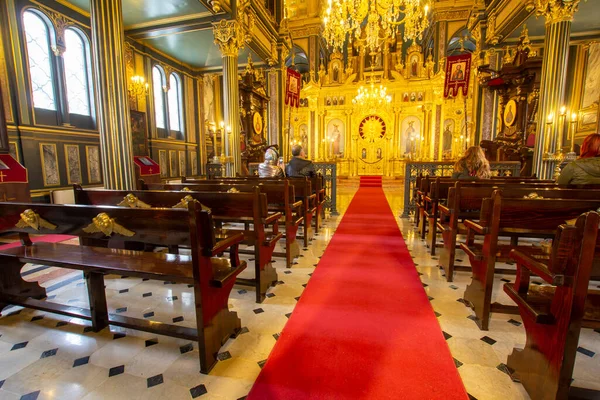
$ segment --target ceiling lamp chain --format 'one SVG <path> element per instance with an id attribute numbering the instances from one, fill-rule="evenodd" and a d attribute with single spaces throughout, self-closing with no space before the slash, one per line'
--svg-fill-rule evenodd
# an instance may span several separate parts
<path id="1" fill-rule="evenodd" d="M 400 25 L 404 25 L 403 41 L 414 40 L 421 40 L 423 32 L 429 25 L 428 13 L 430 8 L 425 0 L 328 0 L 323 16 L 324 30 L 324 37 L 329 46 L 334 50 L 343 51 L 345 41 L 353 37 L 360 42 L 363 42 L 370 52 L 377 52 L 382 43 L 390 39 L 395 39 L 399 32 Z"/>

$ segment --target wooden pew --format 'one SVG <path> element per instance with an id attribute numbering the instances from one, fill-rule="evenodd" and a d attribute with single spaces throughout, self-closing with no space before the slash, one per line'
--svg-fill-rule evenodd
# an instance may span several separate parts
<path id="1" fill-rule="evenodd" d="M 440 264 L 443 268 L 448 282 L 452 282 L 454 270 L 470 271 L 470 267 L 455 267 L 455 259 L 457 235 L 466 233 L 466 228 L 460 221 L 467 219 L 476 220 L 479 216 L 483 199 L 492 197 L 493 192 L 500 186 L 473 186 L 463 182 L 456 182 L 454 186 L 449 189 L 447 203 L 439 206 L 439 218 L 436 231 L 442 233 L 443 245 L 440 255 Z M 572 189 L 564 189 L 557 187 L 544 187 L 540 185 L 529 186 L 525 184 L 512 185 L 507 184 L 502 187 L 502 193 L 505 198 L 522 198 L 533 194 L 545 198 L 581 199 L 592 200 L 600 197 L 600 191 L 596 190 Z M 432 249 L 436 247 L 436 235 L 430 241 Z M 502 273 L 508 273 L 504 269 Z"/>
<path id="2" fill-rule="evenodd" d="M 316 219 L 320 218 L 317 212 L 317 194 L 312 189 L 311 181 L 306 178 L 285 178 L 289 180 L 290 185 L 293 185 L 295 190 L 296 200 L 303 200 L 303 214 L 304 218 L 303 223 L 303 232 L 304 248 L 308 247 L 310 240 L 312 240 L 312 228 L 313 215 Z M 205 182 L 206 183 L 237 183 L 252 182 L 259 183 L 267 180 L 272 181 L 283 182 L 283 179 L 278 179 L 251 177 L 239 177 L 237 178 L 224 178 L 213 180 L 203 181 L 199 181 L 199 183 Z M 193 182 L 186 181 L 186 183 L 191 183 Z M 315 223 L 318 227 L 318 222 Z"/>
<path id="3" fill-rule="evenodd" d="M 74 186 L 76 204 L 103 205 L 116 205 L 122 203 L 127 195 L 132 195 L 138 200 L 153 207 L 170 208 L 181 203 L 187 196 L 211 209 L 212 217 L 217 223 L 230 222 L 244 223 L 244 243 L 254 245 L 255 271 L 255 279 L 238 278 L 235 283 L 255 287 L 256 291 L 256 300 L 259 304 L 264 298 L 269 287 L 278 281 L 276 270 L 271 265 L 273 251 L 276 244 L 282 236 L 278 228 L 278 221 L 281 217 L 281 213 L 268 213 L 266 195 L 261 193 L 257 187 L 253 193 L 194 192 L 139 191 L 86 190 L 76 185 Z M 227 234 L 228 230 L 219 229 L 216 234 Z M 267 226 L 271 226 L 271 231 L 267 230 Z"/>
<path id="4" fill-rule="evenodd" d="M 525 349 L 514 349 L 508 358 L 507 365 L 513 376 L 521 382 L 532 399 L 567 399 L 570 394 L 575 395 L 577 388 L 570 388 L 581 328 L 600 329 L 600 291 L 588 289 L 592 272 L 593 259 L 600 257 L 600 239 L 598 235 L 599 215 L 593 211 L 579 217 L 574 226 L 561 225 L 557 230 L 549 257 L 541 258 L 525 250 L 513 250 L 509 256 L 517 263 L 517 278 L 514 284 L 508 282 L 504 286 L 504 290 L 517 304 L 527 336 Z M 532 274 L 542 279 L 549 285 L 540 286 L 530 283 Z M 600 398 L 600 393 L 596 391 L 593 396 L 576 398 Z"/>
<path id="5" fill-rule="evenodd" d="M 299 247 L 296 238 L 298 228 L 304 221 L 302 201 L 295 201 L 295 189 L 293 185 L 290 185 L 288 180 L 284 180 L 283 183 L 278 182 L 264 181 L 257 184 L 244 184 L 227 182 L 211 183 L 162 184 L 143 184 L 144 190 L 156 190 L 179 191 L 186 189 L 203 192 L 226 192 L 233 189 L 242 192 L 253 192 L 257 186 L 262 193 L 266 194 L 268 210 L 274 212 L 280 212 L 284 215 L 286 250 L 284 254 L 273 252 L 273 256 L 277 256 L 285 257 L 286 261 L 286 267 L 291 268 L 293 260 L 299 253 Z"/>
<path id="6" fill-rule="evenodd" d="M 192 202 L 188 209 L 133 209 L 121 207 L 111 207 L 17 203 L 0 203 L 0 229 L 4 232 L 19 232 L 23 246 L 0 250 L 0 310 L 9 305 L 16 305 L 92 321 L 93 330 L 97 332 L 109 325 L 124 327 L 199 342 L 200 372 L 208 373 L 215 364 L 220 347 L 232 335 L 236 335 L 242 326 L 236 312 L 228 310 L 228 299 L 237 275 L 246 267 L 246 263 L 238 259 L 237 248 L 243 238 L 243 234 L 230 232 L 220 240 L 215 239 L 212 215 L 202 210 L 199 204 Z M 108 313 L 103 278 L 107 273 L 193 285 L 196 311 L 196 329 Z M 90 309 L 62 305 L 41 300 L 46 297 L 46 290 L 36 282 L 25 282 L 19 272 L 26 262 L 83 271 L 87 286 Z M 166 245 L 187 245 L 191 250 L 191 255 L 166 254 L 57 243 L 31 242 L 29 233 L 42 234 L 65 234 L 78 236 L 82 239 L 104 239 L 110 247 L 119 247 L 124 239 L 148 243 L 162 243 Z M 229 259 L 214 257 L 227 249 L 231 250 Z"/>
<path id="7" fill-rule="evenodd" d="M 548 238 L 553 237 L 556 227 L 565 221 L 575 218 L 585 212 L 598 209 L 600 205 L 600 199 L 588 200 L 540 199 L 505 198 L 502 195 L 502 190 L 498 189 L 493 193 L 492 198 L 483 199 L 479 220 L 468 220 L 464 222 L 467 232 L 466 242 L 460 244 L 460 248 L 466 253 L 469 258 L 472 270 L 472 278 L 464 293 L 464 299 L 473 309 L 477 318 L 476 322 L 481 330 L 487 330 L 489 325 L 490 312 L 516 313 L 516 307 L 496 303 L 492 304 L 491 300 L 496 261 L 507 261 L 511 249 L 522 249 L 518 245 L 518 238 Z M 500 236 L 510 237 L 512 242 L 508 245 L 500 244 L 498 240 Z M 475 243 L 475 235 L 483 235 L 483 243 Z M 532 252 L 535 250 L 529 246 L 527 250 Z M 537 248 L 536 253 L 541 254 L 542 250 Z"/>

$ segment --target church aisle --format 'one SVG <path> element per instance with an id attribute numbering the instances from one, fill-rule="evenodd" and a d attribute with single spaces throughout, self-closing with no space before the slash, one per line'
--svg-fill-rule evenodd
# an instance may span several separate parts
<path id="1" fill-rule="evenodd" d="M 310 283 L 248 397 L 251 400 L 268 399 L 466 399 L 467 395 L 439 326 L 382 189 L 361 186 L 324 255 Z"/>

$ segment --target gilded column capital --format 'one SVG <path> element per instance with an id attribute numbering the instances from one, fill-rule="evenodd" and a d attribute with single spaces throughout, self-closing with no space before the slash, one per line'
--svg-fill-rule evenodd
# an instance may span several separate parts
<path id="1" fill-rule="evenodd" d="M 536 0 L 536 14 L 539 16 L 544 16 L 547 24 L 565 21 L 572 21 L 575 12 L 577 12 L 580 0 Z"/>
<path id="2" fill-rule="evenodd" d="M 237 57 L 240 49 L 243 49 L 245 42 L 245 36 L 244 29 L 238 21 L 234 20 L 227 20 L 223 19 L 216 23 L 213 23 L 213 27 L 214 43 L 219 46 L 221 52 L 223 57 L 228 56 L 233 56 Z"/>

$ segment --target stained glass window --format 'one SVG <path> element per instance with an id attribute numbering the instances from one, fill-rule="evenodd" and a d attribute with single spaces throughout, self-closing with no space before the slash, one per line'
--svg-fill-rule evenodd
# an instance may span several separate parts
<path id="1" fill-rule="evenodd" d="M 87 116 L 91 115 L 88 66 L 87 51 L 84 40 L 80 34 L 73 29 L 65 29 L 65 38 L 66 50 L 64 54 L 64 59 L 67 94 L 69 113 L 78 114 Z"/>
<path id="2" fill-rule="evenodd" d="M 53 79 L 50 48 L 50 38 L 48 26 L 41 16 L 34 12 L 30 11 L 26 11 L 23 15 L 24 30 L 26 35 L 28 61 L 30 78 L 32 89 L 34 107 L 42 109 L 52 110 L 56 110 L 56 106 Z"/>
<path id="3" fill-rule="evenodd" d="M 170 83 L 170 87 L 168 93 L 169 124 L 170 130 L 182 132 L 180 121 L 181 117 L 181 89 L 180 80 L 175 74 L 171 74 L 169 78 Z"/>
<path id="4" fill-rule="evenodd" d="M 164 73 L 159 67 L 155 66 L 153 68 L 153 88 L 154 98 L 155 116 L 157 129 L 158 128 L 166 129 L 165 118 L 165 109 L 164 98 L 163 96 L 164 92 L 163 88 L 165 85 Z"/>

